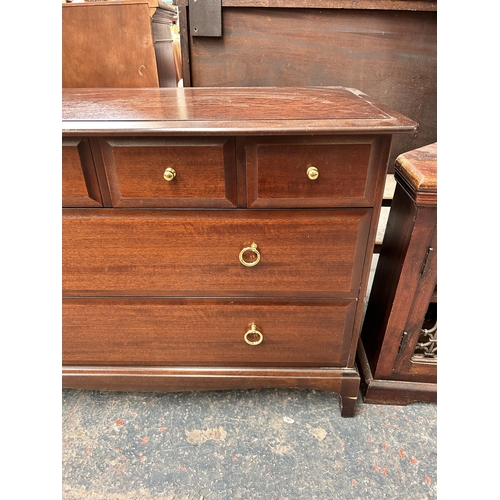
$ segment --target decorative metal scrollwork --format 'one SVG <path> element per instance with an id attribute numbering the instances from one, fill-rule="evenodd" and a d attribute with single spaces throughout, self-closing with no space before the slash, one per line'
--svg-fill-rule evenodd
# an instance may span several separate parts
<path id="1" fill-rule="evenodd" d="M 430 329 L 421 328 L 420 335 L 411 360 L 412 362 L 437 363 L 437 319 L 435 323 Z"/>

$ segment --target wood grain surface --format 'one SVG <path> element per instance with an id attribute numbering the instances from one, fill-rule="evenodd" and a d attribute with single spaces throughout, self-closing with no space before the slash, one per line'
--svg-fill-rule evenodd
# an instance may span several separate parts
<path id="1" fill-rule="evenodd" d="M 204 88 L 119 89 L 63 89 L 62 115 L 63 119 L 63 134 L 87 134 L 92 135 L 133 133 L 164 134 L 211 134 L 218 133 L 251 134 L 272 133 L 276 134 L 295 133 L 331 133 L 347 131 L 353 133 L 407 133 L 416 132 L 418 124 L 398 113 L 390 111 L 381 105 L 372 103 L 369 97 L 356 90 L 335 87 L 331 88 Z"/>
<path id="2" fill-rule="evenodd" d="M 303 296 L 357 298 L 366 250 L 367 236 L 371 220 L 371 209 L 320 210 L 310 211 L 278 210 L 274 211 L 216 210 L 194 211 L 115 210 L 97 209 L 91 211 L 65 209 L 63 216 L 63 289 L 66 296 L 142 295 L 146 296 Z M 254 267 L 244 267 L 239 260 L 240 251 L 256 242 L 262 260 Z M 244 255 L 247 261 L 252 261 L 252 251 Z"/>
<path id="3" fill-rule="evenodd" d="M 64 299 L 63 304 L 63 363 L 69 365 L 215 366 L 342 366 L 347 363 L 346 340 L 352 334 L 353 316 L 356 305 L 354 300 L 308 300 L 291 301 L 267 299 L 149 299 L 108 298 L 98 299 L 86 298 L 82 299 Z M 260 345 L 247 345 L 244 337 L 252 322 L 264 336 Z"/>
<path id="4" fill-rule="evenodd" d="M 373 98 L 412 119 L 420 124 L 418 135 L 396 136 L 390 162 L 391 174 L 395 158 L 400 154 L 433 142 L 437 140 L 437 2 L 423 2 L 363 1 L 352 2 L 284 1 L 239 2 L 233 6 L 223 2 L 223 18 L 222 38 L 191 37 L 187 30 L 181 40 L 189 57 L 183 67 L 184 84 L 195 87 L 328 86 L 340 85 L 361 90 Z M 189 15 L 189 8 L 184 6 L 179 19 Z"/>
<path id="5" fill-rule="evenodd" d="M 106 170 L 113 207 L 164 207 L 232 208 L 237 206 L 235 150 L 234 138 L 219 137 L 187 139 L 149 138 L 99 138 L 99 149 L 94 148 L 94 157 L 101 157 Z M 174 179 L 170 181 L 165 180 L 164 175 L 166 168 L 173 168 L 176 174 Z"/>
<path id="6" fill-rule="evenodd" d="M 430 205 L 432 206 L 437 204 L 437 142 L 402 154 L 397 157 L 395 164 L 395 177 L 405 188 L 418 205 Z"/>
<path id="7" fill-rule="evenodd" d="M 65 138 L 62 143 L 62 207 L 103 207 L 102 199 L 88 139 L 84 138 Z"/>
<path id="8" fill-rule="evenodd" d="M 359 381 L 359 375 L 356 368 L 291 368 L 231 367 L 148 367 L 88 366 L 66 365 L 63 368 L 63 387 L 71 388 L 92 389 L 101 386 L 102 390 L 149 391 L 169 391 L 214 390 L 291 387 L 324 390 L 341 393 L 344 381 L 350 380 Z"/>
<path id="9" fill-rule="evenodd" d="M 159 83 L 151 25 L 150 10 L 147 2 L 128 3 L 116 2 L 91 2 L 80 4 L 62 4 L 62 88 L 98 87 L 127 88 L 158 87 Z"/>
<path id="10" fill-rule="evenodd" d="M 437 1 L 433 0 L 221 0 L 223 7 L 245 7 L 288 8 L 347 9 L 359 9 L 392 10 L 431 11 L 437 11 Z M 181 6 L 185 6 L 189 5 L 189 0 L 173 0 L 174 5 Z"/>
<path id="11" fill-rule="evenodd" d="M 373 164 L 378 159 L 373 147 L 374 137 L 309 137 L 299 136 L 291 138 L 270 137 L 252 138 L 245 141 L 247 193 L 248 206 L 253 208 L 302 207 L 340 207 L 373 206 L 373 200 L 376 169 Z M 319 176 L 313 180 L 308 177 L 307 171 L 312 165 L 318 170 Z"/>

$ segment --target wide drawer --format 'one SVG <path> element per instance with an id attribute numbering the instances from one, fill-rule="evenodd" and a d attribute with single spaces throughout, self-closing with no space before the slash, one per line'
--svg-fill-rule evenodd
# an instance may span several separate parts
<path id="1" fill-rule="evenodd" d="M 103 205 L 99 186 L 88 139 L 82 138 L 64 138 L 62 144 L 62 207 L 100 207 Z"/>
<path id="2" fill-rule="evenodd" d="M 222 366 L 344 366 L 347 362 L 356 300 L 303 300 L 299 301 L 247 299 L 174 299 L 87 298 L 83 299 L 64 299 L 63 304 L 63 365 Z M 262 341 L 258 344 L 250 345 L 245 340 L 245 334 L 252 329 L 252 323 L 262 336 L 250 332 L 246 338 L 251 342 Z"/>
<path id="3" fill-rule="evenodd" d="M 304 296 L 354 298 L 358 296 L 372 209 L 290 210 L 237 210 L 171 211 L 102 209 L 88 210 L 64 209 L 63 214 L 63 290 L 66 296 L 113 295 L 146 296 Z M 260 261 L 252 267 L 246 267 L 242 262 L 253 264 L 260 254 Z"/>
<path id="4" fill-rule="evenodd" d="M 367 136 L 331 137 L 300 137 L 273 137 L 245 138 L 245 158 L 248 206 L 252 208 L 315 207 L 326 207 L 373 206 L 377 175 L 381 170 L 380 162 L 387 157 L 382 153 L 384 137 Z"/>
<path id="5" fill-rule="evenodd" d="M 231 208 L 237 206 L 236 166 L 235 162 L 234 139 L 225 137 L 173 138 L 112 137 L 99 139 L 99 151 L 106 171 L 113 207 L 172 207 Z"/>

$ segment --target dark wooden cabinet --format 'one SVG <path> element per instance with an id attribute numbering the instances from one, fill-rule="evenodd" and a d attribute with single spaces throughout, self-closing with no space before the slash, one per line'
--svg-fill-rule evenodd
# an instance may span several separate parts
<path id="1" fill-rule="evenodd" d="M 257 87 L 338 86 L 360 89 L 378 102 L 415 120 L 420 126 L 418 135 L 399 135 L 394 138 L 389 168 L 391 172 L 397 155 L 437 141 L 437 1 L 426 0 L 173 0 L 178 5 L 184 86 L 203 87 Z"/>
<path id="2" fill-rule="evenodd" d="M 362 373 L 365 402 L 372 403 L 406 404 L 416 401 L 436 401 L 437 395 L 437 142 L 401 155 L 396 159 L 395 170 L 396 188 L 368 303 L 358 350 L 359 364 Z"/>
<path id="3" fill-rule="evenodd" d="M 63 147 L 71 147 L 71 155 L 63 155 L 63 171 L 81 169 L 81 175 L 68 176 L 66 190 L 82 190 L 81 177 L 93 173 L 102 203 L 97 206 L 66 204 L 63 212 L 63 387 L 110 390 L 191 390 L 278 387 L 311 388 L 339 392 L 342 415 L 352 417 L 361 381 L 354 360 L 393 133 L 415 133 L 416 122 L 375 104 L 359 91 L 335 87 L 331 88 L 231 89 L 63 89 Z"/>

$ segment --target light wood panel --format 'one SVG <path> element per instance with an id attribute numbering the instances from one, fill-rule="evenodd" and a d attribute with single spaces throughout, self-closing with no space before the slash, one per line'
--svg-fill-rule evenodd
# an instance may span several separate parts
<path id="1" fill-rule="evenodd" d="M 116 2 L 88 2 L 90 3 L 62 4 L 62 88 L 108 87 L 159 87 L 157 68 L 151 26 L 150 9 L 147 2 L 128 3 Z"/>

